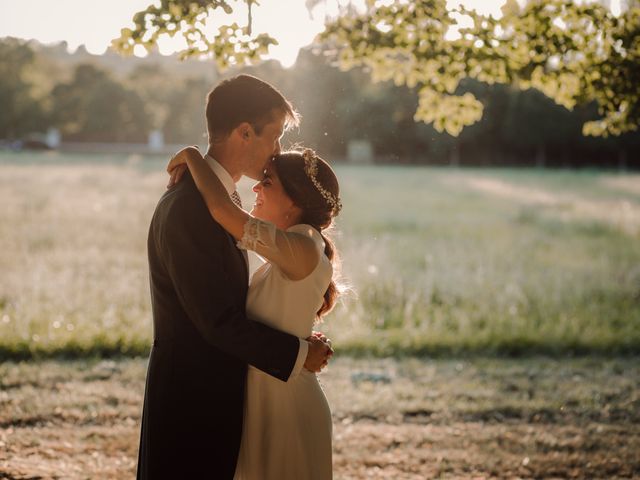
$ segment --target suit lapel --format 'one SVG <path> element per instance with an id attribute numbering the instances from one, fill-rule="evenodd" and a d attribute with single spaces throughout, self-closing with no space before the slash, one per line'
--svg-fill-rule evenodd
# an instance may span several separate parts
<path id="1" fill-rule="evenodd" d="M 225 231 L 228 237 L 234 251 L 243 265 L 244 269 L 244 275 L 246 280 L 246 284 L 248 285 L 249 279 L 248 256 L 247 251 L 237 248 L 237 243 L 233 236 L 229 233 Z"/>

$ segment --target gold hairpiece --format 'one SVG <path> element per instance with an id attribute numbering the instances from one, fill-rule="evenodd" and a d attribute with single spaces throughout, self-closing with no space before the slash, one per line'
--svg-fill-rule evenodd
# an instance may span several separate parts
<path id="1" fill-rule="evenodd" d="M 305 149 L 302 153 L 305 164 L 305 172 L 315 187 L 331 208 L 332 216 L 336 216 L 340 211 L 342 207 L 340 199 L 332 194 L 321 185 L 317 178 L 318 168 L 318 158 L 312 149 Z"/>

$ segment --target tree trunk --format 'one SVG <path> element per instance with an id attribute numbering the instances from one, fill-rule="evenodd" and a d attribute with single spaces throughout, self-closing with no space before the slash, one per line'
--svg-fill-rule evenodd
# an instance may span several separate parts
<path id="1" fill-rule="evenodd" d="M 449 163 L 451 167 L 459 167 L 460 163 L 460 154 L 458 145 L 453 145 L 449 152 Z"/>
<path id="2" fill-rule="evenodd" d="M 618 150 L 618 168 L 620 172 L 625 172 L 627 169 L 627 154 L 626 149 L 622 148 Z"/>
<path id="3" fill-rule="evenodd" d="M 535 161 L 537 169 L 538 168 L 544 168 L 546 164 L 546 151 L 544 143 L 537 146 Z"/>

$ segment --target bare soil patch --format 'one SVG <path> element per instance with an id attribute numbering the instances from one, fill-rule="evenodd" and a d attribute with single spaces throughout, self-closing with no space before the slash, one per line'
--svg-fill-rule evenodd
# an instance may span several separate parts
<path id="1" fill-rule="evenodd" d="M 511 478 L 640 478 L 640 358 L 523 359 L 367 360 L 337 358 L 321 379 L 334 413 L 334 470 L 336 479 Z M 0 479 L 105 478 L 134 478 L 146 360 L 141 360 L 8 363 L 0 364 Z"/>

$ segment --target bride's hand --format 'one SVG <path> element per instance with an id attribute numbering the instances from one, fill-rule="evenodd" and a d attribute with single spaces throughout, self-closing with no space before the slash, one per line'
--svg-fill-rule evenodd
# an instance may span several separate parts
<path id="1" fill-rule="evenodd" d="M 170 178 L 166 188 L 170 188 L 174 186 L 179 182 L 182 177 L 184 173 L 188 168 L 186 163 L 178 165 L 171 170 L 170 174 Z"/>
<path id="2" fill-rule="evenodd" d="M 327 366 L 329 361 L 334 353 L 331 340 L 327 338 L 324 334 L 320 332 L 314 331 L 311 336 L 305 339 L 312 344 L 316 344 L 321 343 L 324 347 L 324 357 L 321 362 L 320 366 L 314 370 L 308 357 L 305 363 L 305 367 L 309 370 L 318 373 Z"/>
<path id="3" fill-rule="evenodd" d="M 170 175 L 170 179 L 167 188 L 171 188 L 179 182 L 188 167 L 186 162 L 189 154 L 194 154 L 200 155 L 199 151 L 196 146 L 191 146 L 182 149 L 171 158 L 167 166 L 167 171 Z"/>
<path id="4" fill-rule="evenodd" d="M 313 330 L 312 335 L 313 336 L 319 339 L 329 347 L 331 348 L 332 346 L 332 341 L 328 338 L 322 332 L 314 331 Z M 333 355 L 333 351 L 329 352 L 329 356 Z"/>
<path id="5" fill-rule="evenodd" d="M 333 353 L 332 348 L 315 334 L 306 338 L 307 342 L 309 343 L 309 347 L 305 361 L 304 366 L 307 370 L 312 372 L 317 373 L 327 366 L 329 359 Z"/>

